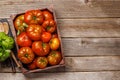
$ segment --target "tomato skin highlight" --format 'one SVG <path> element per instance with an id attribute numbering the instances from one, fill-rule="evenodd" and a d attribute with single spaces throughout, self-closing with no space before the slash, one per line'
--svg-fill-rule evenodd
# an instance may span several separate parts
<path id="1" fill-rule="evenodd" d="M 17 31 L 19 30 L 21 32 L 25 31 L 25 29 L 28 25 L 24 22 L 24 15 L 20 15 L 16 17 L 14 21 L 14 26 Z"/>
<path id="2" fill-rule="evenodd" d="M 41 69 L 43 69 L 47 67 L 48 61 L 46 57 L 38 57 L 36 63 L 37 67 Z"/>
<path id="3" fill-rule="evenodd" d="M 53 50 L 57 50 L 60 46 L 60 40 L 59 39 L 55 37 L 56 38 L 52 38 L 49 43 L 51 49 Z"/>
<path id="4" fill-rule="evenodd" d="M 42 38 L 41 38 L 43 42 L 49 42 L 52 36 L 51 33 L 47 32 L 43 32 L 42 34 Z"/>
<path id="5" fill-rule="evenodd" d="M 50 65 L 53 65 L 51 66 L 59 64 L 62 59 L 62 56 L 60 52 L 58 51 L 51 51 L 47 58 Z"/>
<path id="6" fill-rule="evenodd" d="M 41 38 L 42 31 L 42 27 L 40 25 L 36 25 L 32 24 L 33 25 L 29 25 L 26 29 L 26 30 L 28 37 L 32 40 L 40 40 Z"/>
<path id="7" fill-rule="evenodd" d="M 54 20 L 50 19 L 49 20 L 45 20 L 42 25 L 42 27 L 44 27 L 46 31 L 52 33 L 56 31 L 56 24 Z"/>
<path id="8" fill-rule="evenodd" d="M 34 43 L 33 41 L 32 48 L 33 52 L 38 56 L 45 56 L 49 53 L 50 49 L 49 44 L 41 42 L 42 41 L 35 41 Z"/>
<path id="9" fill-rule="evenodd" d="M 28 64 L 32 62 L 35 56 L 31 48 L 29 47 L 23 47 L 18 50 L 18 54 L 17 55 L 20 61 L 25 64 Z"/>
<path id="10" fill-rule="evenodd" d="M 24 16 L 24 19 L 27 24 L 42 24 L 44 20 L 44 17 L 42 11 L 38 10 L 29 10 L 31 11 L 27 11 Z"/>
<path id="11" fill-rule="evenodd" d="M 23 32 L 19 34 L 16 39 L 17 44 L 22 47 L 27 47 L 31 46 L 32 42 L 30 38 L 28 37 L 26 32 Z"/>
<path id="12" fill-rule="evenodd" d="M 44 13 L 43 14 L 45 18 L 45 20 L 52 19 L 53 19 L 53 15 L 48 11 L 46 10 L 42 12 Z"/>

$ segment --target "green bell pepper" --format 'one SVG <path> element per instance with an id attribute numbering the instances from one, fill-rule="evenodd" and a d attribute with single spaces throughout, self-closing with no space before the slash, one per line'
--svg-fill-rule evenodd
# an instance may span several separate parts
<path id="1" fill-rule="evenodd" d="M 14 46 L 14 42 L 13 38 L 7 35 L 3 32 L 0 32 L 0 62 L 1 62 L 5 61 L 9 56 L 10 58 L 10 52 L 11 50 Z"/>

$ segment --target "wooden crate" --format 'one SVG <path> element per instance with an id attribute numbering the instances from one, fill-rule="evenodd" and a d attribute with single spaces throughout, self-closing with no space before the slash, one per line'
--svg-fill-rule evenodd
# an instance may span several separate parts
<path id="1" fill-rule="evenodd" d="M 49 66 L 43 69 L 38 69 L 30 70 L 25 67 L 24 66 L 16 56 L 17 62 L 18 63 L 16 63 L 20 69 L 21 69 L 22 73 L 26 74 L 36 72 L 45 71 L 51 69 L 53 69 L 59 67 L 65 66 L 65 64 L 63 52 L 61 39 L 59 31 L 57 24 L 57 22 L 55 12 L 53 9 L 54 8 L 43 8 L 39 10 L 41 10 L 41 11 L 45 10 L 49 10 L 53 15 L 55 23 L 56 21 L 57 31 L 58 37 L 60 41 L 60 49 L 59 49 L 62 55 L 62 59 L 60 63 L 57 65 L 53 66 Z M 16 42 L 16 38 L 17 34 L 16 36 L 16 30 L 15 30 L 13 22 L 15 18 L 19 15 L 24 14 L 24 12 L 21 13 L 9 16 L 11 17 L 11 23 L 12 21 L 11 25 L 12 24 L 11 28 L 13 36 L 15 40 L 16 48 L 17 46 L 17 52 L 19 49 L 19 47 Z M 18 53 L 14 54 L 17 55 L 17 54 Z"/>

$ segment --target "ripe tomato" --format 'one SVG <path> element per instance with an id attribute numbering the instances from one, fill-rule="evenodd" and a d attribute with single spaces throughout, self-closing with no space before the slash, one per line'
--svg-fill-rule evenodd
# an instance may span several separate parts
<path id="1" fill-rule="evenodd" d="M 34 54 L 31 48 L 29 47 L 23 47 L 18 50 L 18 54 L 17 54 L 19 59 L 22 63 L 27 64 L 31 63 L 33 60 L 35 55 Z"/>
<path id="2" fill-rule="evenodd" d="M 38 68 L 42 69 L 46 67 L 48 63 L 48 61 L 46 57 L 38 57 L 36 61 L 36 64 Z"/>
<path id="3" fill-rule="evenodd" d="M 32 48 L 33 52 L 37 55 L 40 56 L 44 56 L 48 54 L 50 50 L 49 44 L 41 42 L 42 41 L 35 41 L 34 43 L 33 41 Z"/>
<path id="4" fill-rule="evenodd" d="M 25 31 L 25 29 L 28 25 L 24 22 L 24 15 L 19 15 L 16 19 L 15 17 L 14 24 L 15 28 L 18 32 L 18 30 L 21 32 Z"/>
<path id="5" fill-rule="evenodd" d="M 24 19 L 27 24 L 42 24 L 44 20 L 44 17 L 42 11 L 38 10 L 29 10 L 31 11 L 27 11 L 24 16 Z"/>
<path id="6" fill-rule="evenodd" d="M 50 34 L 52 33 L 47 32 L 43 32 L 41 38 L 43 42 L 49 42 L 49 40 L 50 40 L 52 35 Z"/>
<path id="7" fill-rule="evenodd" d="M 36 63 L 36 59 L 34 59 L 34 61 L 32 63 L 28 64 L 28 68 L 31 70 L 38 68 L 37 67 Z"/>
<path id="8" fill-rule="evenodd" d="M 58 38 L 52 38 L 49 43 L 51 49 L 53 50 L 57 50 L 59 47 L 60 46 L 60 42 Z"/>
<path id="9" fill-rule="evenodd" d="M 45 10 L 44 12 L 43 10 L 43 14 L 45 18 L 45 20 L 52 19 L 53 19 L 53 17 L 52 13 L 48 12 L 50 11 Z"/>
<path id="10" fill-rule="evenodd" d="M 19 34 L 16 39 L 17 44 L 22 47 L 27 47 L 31 46 L 32 42 L 31 39 L 27 36 L 26 32 L 23 32 Z"/>
<path id="11" fill-rule="evenodd" d="M 30 37 L 31 40 L 40 40 L 41 39 L 42 27 L 39 25 L 31 24 L 33 25 L 29 25 L 26 29 L 26 30 L 28 37 Z"/>
<path id="12" fill-rule="evenodd" d="M 47 58 L 50 65 L 55 65 L 59 64 L 62 59 L 62 56 L 60 52 L 58 51 L 51 51 Z"/>
<path id="13" fill-rule="evenodd" d="M 58 38 L 58 35 L 56 33 L 52 35 L 52 38 Z"/>
<path id="14" fill-rule="evenodd" d="M 53 33 L 56 29 L 56 25 L 54 20 L 50 19 L 49 20 L 45 20 L 42 25 L 45 29 L 47 31 L 51 33 Z"/>

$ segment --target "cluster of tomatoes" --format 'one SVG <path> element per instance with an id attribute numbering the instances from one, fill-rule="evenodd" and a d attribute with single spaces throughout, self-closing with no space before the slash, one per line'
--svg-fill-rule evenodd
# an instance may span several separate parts
<path id="1" fill-rule="evenodd" d="M 30 11 L 26 11 L 26 13 L 17 16 L 14 21 L 14 25 L 18 35 L 17 34 L 16 41 L 19 47 L 18 53 L 17 55 L 20 61 L 30 69 L 34 69 L 38 68 L 42 69 L 48 66 L 51 66 L 59 64 L 62 58 L 62 56 L 60 50 L 60 41 L 57 34 L 56 25 L 53 15 L 50 11 L 46 10 L 40 11 L 42 10 L 28 10 Z"/>

